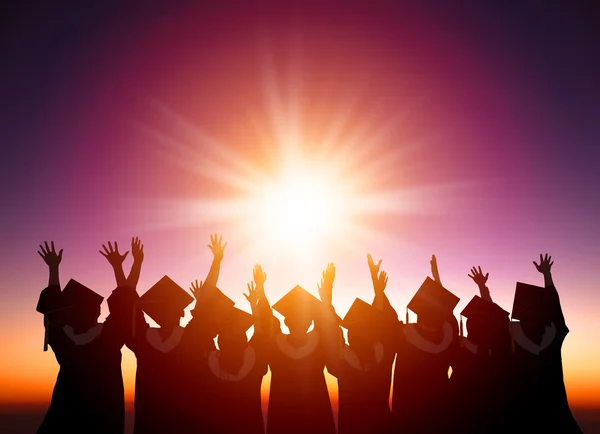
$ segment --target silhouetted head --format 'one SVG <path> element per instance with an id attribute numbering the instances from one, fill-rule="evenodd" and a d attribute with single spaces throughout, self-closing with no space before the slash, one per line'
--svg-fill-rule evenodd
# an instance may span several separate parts
<path id="1" fill-rule="evenodd" d="M 349 346 L 356 355 L 362 360 L 367 360 L 373 357 L 374 353 L 374 347 L 376 343 L 376 338 L 371 334 L 367 331 L 363 331 L 354 329 L 348 329 L 348 340 Z"/>
<path id="2" fill-rule="evenodd" d="M 101 313 L 101 306 L 92 307 L 94 306 L 83 306 L 72 310 L 70 322 L 75 330 L 85 331 L 96 325 L 98 322 L 99 317 Z"/>
<path id="3" fill-rule="evenodd" d="M 284 324 L 288 327 L 290 334 L 296 336 L 306 334 L 313 322 L 312 318 L 306 315 L 298 314 L 292 314 L 284 318 Z"/>
<path id="4" fill-rule="evenodd" d="M 517 282 L 513 304 L 512 318 L 520 321 L 522 326 L 527 328 L 542 327 L 549 325 L 551 317 L 549 313 L 551 309 L 551 302 L 549 290 L 543 287 Z"/>
<path id="5" fill-rule="evenodd" d="M 181 318 L 184 316 L 184 309 L 178 309 L 173 306 L 165 306 L 160 313 L 155 313 L 153 317 L 154 321 L 162 328 L 174 328 L 180 325 Z"/>
<path id="6" fill-rule="evenodd" d="M 218 312 L 220 319 L 218 322 L 218 343 L 220 351 L 225 355 L 240 355 L 247 347 L 248 341 L 246 333 L 249 328 L 254 324 L 254 316 L 242 310 L 229 305 L 224 305 Z"/>
<path id="7" fill-rule="evenodd" d="M 348 330 L 348 343 L 353 352 L 362 360 L 367 360 L 373 357 L 374 346 L 376 342 L 379 331 L 378 311 L 373 306 L 358 298 L 356 298 L 340 324 Z"/>
<path id="8" fill-rule="evenodd" d="M 137 303 L 138 308 L 140 308 L 147 314 L 162 328 L 168 329 L 179 326 L 181 318 L 184 316 L 184 309 L 194 300 L 187 292 L 168 277 L 169 276 L 165 276 L 141 296 Z"/>
<path id="9" fill-rule="evenodd" d="M 453 316 L 452 312 L 458 303 L 459 298 L 431 278 L 427 277 L 415 294 L 409 303 L 407 307 L 417 314 L 417 323 L 425 327 L 432 329 L 441 329 L 443 325 L 449 318 Z"/>
<path id="10" fill-rule="evenodd" d="M 274 309 L 283 315 L 285 324 L 288 328 L 291 335 L 299 336 L 307 333 L 316 314 L 322 305 L 321 301 L 305 290 L 301 286 L 296 286 L 285 295 L 277 302 L 273 306 Z"/>
<path id="11" fill-rule="evenodd" d="M 432 311 L 424 311 L 417 315 L 417 323 L 424 326 L 428 328 L 437 329 L 441 328 L 445 321 L 445 317 L 436 312 Z"/>
<path id="12" fill-rule="evenodd" d="M 67 284 L 61 293 L 62 305 L 65 310 L 66 323 L 71 325 L 77 330 L 84 331 L 95 325 L 98 321 L 101 311 L 101 304 L 104 298 L 75 280 L 71 279 Z"/>
<path id="13" fill-rule="evenodd" d="M 469 341 L 488 348 L 494 347 L 503 339 L 507 336 L 509 317 L 509 313 L 493 302 L 475 295 L 462 311 L 461 316 L 467 317 L 466 327 Z"/>
<path id="14" fill-rule="evenodd" d="M 217 340 L 220 351 L 222 351 L 224 355 L 239 355 L 244 352 L 248 345 L 248 341 L 247 337 L 246 332 L 238 328 L 233 328 L 221 331 L 218 336 Z"/>
<path id="15" fill-rule="evenodd" d="M 486 346 L 491 343 L 490 340 L 490 334 L 492 331 L 489 326 L 489 322 L 485 322 L 485 318 L 479 317 L 474 317 L 466 319 L 466 328 L 467 334 L 469 341 L 479 345 L 484 345 Z"/>

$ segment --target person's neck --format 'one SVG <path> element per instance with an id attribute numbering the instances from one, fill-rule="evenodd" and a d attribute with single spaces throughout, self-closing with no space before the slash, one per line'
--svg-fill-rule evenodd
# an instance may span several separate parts
<path id="1" fill-rule="evenodd" d="M 91 329 L 91 328 L 97 324 L 97 322 L 93 322 L 95 323 L 81 324 L 75 324 L 73 325 L 73 329 L 75 334 L 81 334 L 86 332 Z"/>
<path id="2" fill-rule="evenodd" d="M 305 344 L 308 338 L 308 333 L 290 333 L 288 336 L 288 341 L 291 345 L 295 347 L 299 347 Z"/>
<path id="3" fill-rule="evenodd" d="M 420 329 L 421 334 L 428 339 L 432 341 L 437 341 L 443 339 L 444 332 L 443 325 L 435 326 L 430 325 L 421 323 L 417 323 Z"/>
<path id="4" fill-rule="evenodd" d="M 176 329 L 177 325 L 172 325 L 168 326 L 161 326 L 158 330 L 159 335 L 163 338 L 163 340 L 169 337 L 173 332 Z"/>
<path id="5" fill-rule="evenodd" d="M 220 351 L 219 357 L 219 361 L 221 368 L 230 373 L 234 373 L 238 372 L 241 367 L 243 363 L 244 357 L 244 351 Z"/>
<path id="6" fill-rule="evenodd" d="M 535 326 L 522 326 L 522 330 L 526 337 L 534 343 L 540 345 L 544 336 L 545 328 L 543 325 L 537 325 Z"/>

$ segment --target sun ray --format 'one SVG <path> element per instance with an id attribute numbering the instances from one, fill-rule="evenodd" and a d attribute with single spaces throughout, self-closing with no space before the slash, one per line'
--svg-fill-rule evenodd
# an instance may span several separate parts
<path id="1" fill-rule="evenodd" d="M 140 128 L 156 145 L 157 150 L 175 164 L 203 178 L 219 191 L 218 198 L 199 190 L 197 197 L 145 202 L 145 209 L 139 209 L 154 221 L 154 228 L 214 227 L 221 224 L 237 242 L 236 251 L 240 261 L 269 257 L 276 263 L 293 263 L 296 268 L 312 269 L 320 255 L 338 248 L 362 255 L 366 245 L 384 245 L 390 238 L 390 229 L 373 222 L 400 220 L 404 216 L 446 213 L 457 203 L 451 202 L 474 185 L 464 182 L 418 184 L 409 176 L 428 162 L 422 154 L 437 138 L 430 131 L 422 132 L 411 125 L 419 119 L 422 102 L 414 99 L 382 120 L 381 107 L 369 110 L 360 96 L 365 90 L 357 89 L 343 95 L 343 105 L 332 97 L 315 99 L 305 98 L 302 72 L 307 67 L 300 62 L 300 41 L 296 41 L 299 47 L 297 52 L 292 49 L 290 73 L 284 75 L 276 63 L 274 51 L 266 48 L 262 54 L 262 107 L 250 106 L 244 137 L 256 145 L 256 151 L 243 153 L 232 137 L 214 138 L 196 123 L 156 100 L 152 106 L 167 125 L 168 133 L 146 124 Z M 310 111 L 320 104 L 323 114 Z M 395 231 L 402 231 L 402 224 L 393 226 Z"/>

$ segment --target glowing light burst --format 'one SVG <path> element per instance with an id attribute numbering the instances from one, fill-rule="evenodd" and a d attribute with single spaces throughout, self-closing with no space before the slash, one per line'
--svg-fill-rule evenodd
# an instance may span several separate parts
<path id="1" fill-rule="evenodd" d="M 444 198 L 459 185 L 453 184 L 407 187 L 398 180 L 404 164 L 410 164 L 411 152 L 421 151 L 423 143 L 398 143 L 398 129 L 402 129 L 412 107 L 407 106 L 403 112 L 396 113 L 387 121 L 368 119 L 368 109 L 364 114 L 365 121 L 352 122 L 349 110 L 350 104 L 342 104 L 332 112 L 330 125 L 318 133 L 307 129 L 307 123 L 302 120 L 297 82 L 289 93 L 293 98 L 284 105 L 271 72 L 264 75 L 267 121 L 254 121 L 254 127 L 259 129 L 256 150 L 248 159 L 231 140 L 227 143 L 210 136 L 198 126 L 162 104 L 154 101 L 154 106 L 176 134 L 167 134 L 146 124 L 141 126 L 165 157 L 194 173 L 200 185 L 220 186 L 218 195 L 202 192 L 210 189 L 199 189 L 199 198 L 163 199 L 150 211 L 156 218 L 153 229 L 172 227 L 219 227 L 218 232 L 227 233 L 227 239 L 237 239 L 238 249 L 242 244 L 247 252 L 257 258 L 273 255 L 284 257 L 294 256 L 294 262 L 307 257 L 306 252 L 321 250 L 334 244 L 364 255 L 365 245 L 384 240 L 386 228 L 376 227 L 369 219 L 374 216 L 399 216 L 403 214 L 436 212 Z"/>

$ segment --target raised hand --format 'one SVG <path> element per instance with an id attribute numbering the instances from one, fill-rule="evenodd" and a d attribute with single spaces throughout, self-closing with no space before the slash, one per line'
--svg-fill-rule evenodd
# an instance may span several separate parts
<path id="1" fill-rule="evenodd" d="M 242 293 L 250 304 L 251 308 L 254 310 L 258 304 L 258 302 L 259 294 L 254 282 L 251 282 L 247 284 L 247 285 L 249 293 L 248 294 Z"/>
<path id="2" fill-rule="evenodd" d="M 335 277 L 335 267 L 333 263 L 328 263 L 326 270 L 322 272 L 322 277 L 320 283 L 317 284 L 320 298 L 322 302 L 329 306 L 332 304 L 332 296 L 333 284 Z"/>
<path id="3" fill-rule="evenodd" d="M 437 262 L 435 255 L 432 255 L 432 257 L 430 261 L 431 269 L 432 274 L 434 281 L 441 285 L 441 280 L 439 274 Z"/>
<path id="4" fill-rule="evenodd" d="M 253 278 L 254 282 L 256 285 L 256 290 L 258 291 L 258 295 L 264 295 L 264 284 L 266 280 L 267 277 L 266 273 L 262 270 L 262 268 L 260 264 L 256 264 L 253 269 Z"/>
<path id="5" fill-rule="evenodd" d="M 474 282 L 480 287 L 485 286 L 489 276 L 489 272 L 484 275 L 483 274 L 480 265 L 477 270 L 477 268 L 476 267 L 472 267 L 471 272 L 472 273 L 467 275 L 474 280 Z"/>
<path id="6" fill-rule="evenodd" d="M 103 244 L 104 253 L 102 250 L 99 251 L 108 261 L 113 267 L 121 266 L 129 251 L 125 252 L 122 256 L 118 251 L 118 245 L 115 240 L 114 246 L 114 250 L 111 242 L 109 240 L 108 244 L 108 248 Z"/>
<path id="7" fill-rule="evenodd" d="M 374 289 L 376 294 L 382 293 L 384 292 L 387 285 L 388 279 L 388 277 L 385 271 L 381 271 L 378 275 L 376 280 L 374 284 Z"/>
<path id="8" fill-rule="evenodd" d="M 218 238 L 217 234 L 213 234 L 215 235 L 210 235 L 211 244 L 207 245 L 211 250 L 213 254 L 215 259 L 221 260 L 223 258 L 224 254 L 224 250 L 227 245 L 227 241 L 225 244 L 222 244 L 222 236 Z"/>
<path id="9" fill-rule="evenodd" d="M 195 280 L 195 282 L 191 282 L 191 285 L 190 290 L 192 293 L 195 299 L 198 300 L 202 299 L 204 296 L 205 291 L 203 287 L 204 285 L 202 281 L 198 282 L 198 280 Z"/>
<path id="10" fill-rule="evenodd" d="M 54 242 L 51 241 L 50 247 L 47 242 L 44 242 L 44 246 L 39 245 L 40 249 L 38 253 L 42 258 L 47 265 L 51 268 L 58 268 L 59 265 L 62 259 L 62 255 L 63 249 L 59 250 L 58 255 L 55 250 Z"/>
<path id="11" fill-rule="evenodd" d="M 373 279 L 374 281 L 377 277 L 382 261 L 381 259 L 378 262 L 376 266 L 375 264 L 371 255 L 372 254 L 367 254 L 367 259 L 370 272 Z"/>
<path id="12" fill-rule="evenodd" d="M 136 238 L 132 238 L 132 242 L 131 243 L 132 247 L 131 250 L 134 261 L 138 262 L 142 262 L 144 258 L 144 253 L 143 249 L 144 247 L 138 237 L 134 237 Z"/>
<path id="13" fill-rule="evenodd" d="M 544 275 L 548 275 L 551 274 L 551 268 L 554 262 L 555 261 L 551 261 L 551 257 L 547 254 L 543 257 L 541 253 L 540 256 L 540 262 L 538 265 L 534 260 L 533 263 L 538 271 Z"/>

